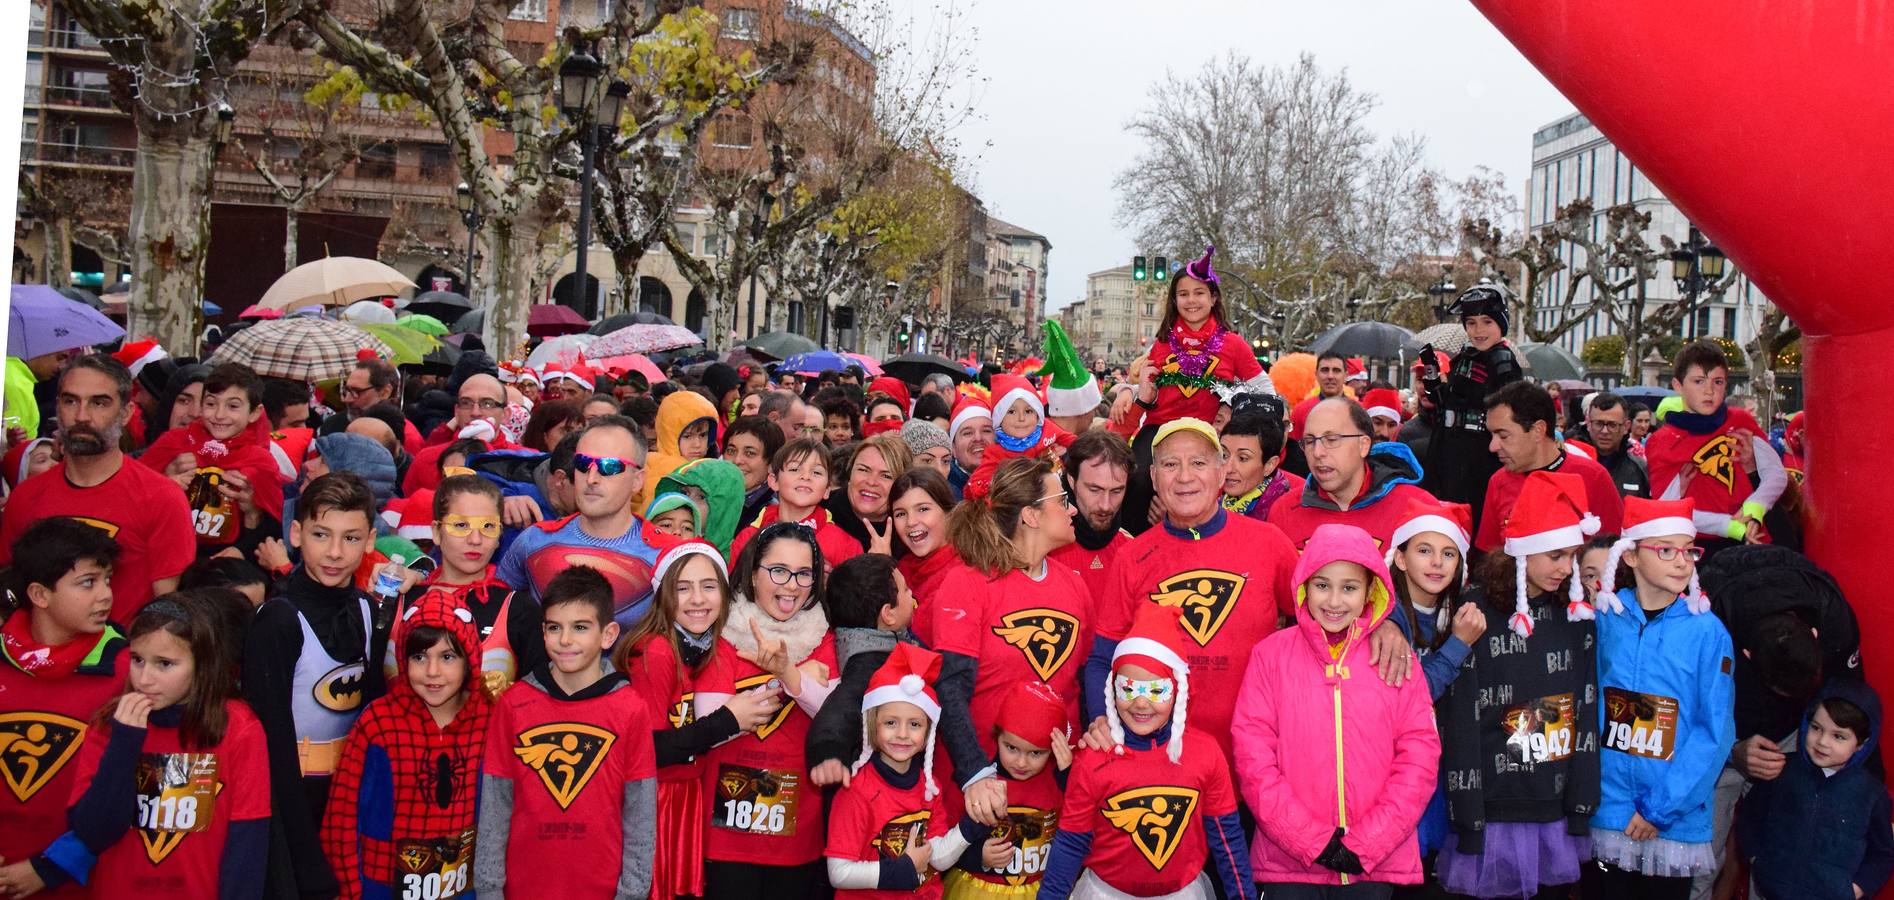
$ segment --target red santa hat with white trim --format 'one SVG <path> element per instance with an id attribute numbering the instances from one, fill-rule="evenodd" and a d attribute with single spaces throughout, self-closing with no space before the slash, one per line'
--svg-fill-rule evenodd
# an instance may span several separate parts
<path id="1" fill-rule="evenodd" d="M 572 381 L 582 386 L 588 391 L 594 391 L 598 374 L 597 370 L 581 359 L 569 365 L 548 364 L 545 376 L 545 383 L 550 384 L 553 380 L 563 379 Z"/>
<path id="2" fill-rule="evenodd" d="M 135 379 L 146 365 L 166 358 L 170 355 L 156 340 L 149 337 L 127 343 L 110 355 L 125 365 Z"/>
<path id="3" fill-rule="evenodd" d="M 727 577 L 727 566 L 721 553 L 711 544 L 703 540 L 691 539 L 673 545 L 659 554 L 652 573 L 651 582 L 654 588 L 662 583 L 669 570 L 694 555 L 702 555 L 708 558 L 720 574 Z"/>
<path id="4" fill-rule="evenodd" d="M 1169 725 L 1171 730 L 1166 753 L 1172 762 L 1180 762 L 1187 719 L 1190 668 L 1186 660 L 1181 608 L 1165 606 L 1155 603 L 1142 603 L 1126 636 L 1116 647 L 1111 664 L 1111 675 L 1105 687 L 1105 709 L 1116 752 L 1122 754 L 1124 747 L 1124 728 L 1116 709 L 1115 684 L 1118 670 L 1124 665 L 1135 665 L 1163 679 L 1169 679 L 1175 684 L 1176 696 Z"/>
<path id="5" fill-rule="evenodd" d="M 1371 418 L 1377 417 L 1390 419 L 1398 424 L 1404 420 L 1399 393 L 1393 389 L 1381 388 L 1367 392 L 1361 403 Z"/>
<path id="6" fill-rule="evenodd" d="M 421 490 L 402 498 L 391 500 L 384 508 L 381 517 L 399 536 L 411 540 L 434 540 L 434 535 L 432 531 L 434 490 Z"/>
<path id="7" fill-rule="evenodd" d="M 887 703 L 906 702 L 920 708 L 929 719 L 930 727 L 921 768 L 925 784 L 924 797 L 932 800 L 939 792 L 932 775 L 941 708 L 934 687 L 940 676 L 941 656 L 914 644 L 897 643 L 888 657 L 872 676 L 862 697 L 863 727 L 863 752 L 851 770 L 857 773 L 872 757 L 874 749 L 870 736 L 873 724 L 872 710 Z"/>
<path id="8" fill-rule="evenodd" d="M 1634 550 L 1640 541 L 1665 537 L 1680 536 L 1694 539 L 1698 531 L 1693 520 L 1694 502 L 1690 499 L 1652 500 L 1628 496 L 1624 498 L 1624 515 L 1620 537 L 1612 546 L 1601 574 L 1601 586 L 1598 596 L 1598 605 L 1611 615 L 1621 612 L 1626 608 L 1617 594 L 1616 574 L 1623 556 Z M 1710 611 L 1711 603 L 1702 590 L 1694 566 L 1685 600 L 1688 609 L 1695 615 Z"/>
<path id="9" fill-rule="evenodd" d="M 991 393 L 996 399 L 991 408 L 995 418 L 1003 418 L 1016 400 L 1025 400 L 1032 410 L 1043 420 L 1045 413 L 1044 403 L 1038 391 L 1027 378 L 1019 375 L 1000 373 L 993 376 L 991 382 Z"/>
<path id="10" fill-rule="evenodd" d="M 990 421 L 993 417 L 992 410 L 983 402 L 971 396 L 962 394 L 952 408 L 950 424 L 948 431 L 950 441 L 966 423 L 977 419 L 986 419 Z"/>
<path id="11" fill-rule="evenodd" d="M 1516 560 L 1516 608 L 1509 620 L 1510 629 L 1522 636 L 1530 636 L 1532 627 L 1526 571 L 1526 556 L 1580 546 L 1600 528 L 1600 520 L 1585 509 L 1586 492 L 1583 481 L 1575 474 L 1540 470 L 1528 474 L 1512 509 L 1502 525 L 1503 551 Z M 1574 572 L 1568 593 L 1567 617 L 1571 622 L 1594 618 L 1593 607 L 1586 601 L 1583 579 Z"/>
<path id="12" fill-rule="evenodd" d="M 1400 523 L 1393 532 L 1387 543 L 1386 562 L 1392 573 L 1396 551 L 1415 535 L 1432 532 L 1444 535 L 1455 545 L 1460 555 L 1460 580 L 1463 588 L 1466 584 L 1470 567 L 1469 550 L 1472 525 L 1471 507 L 1466 504 L 1442 502 L 1429 497 L 1411 499 Z M 1445 629 L 1450 621 L 1448 608 L 1443 603 L 1438 610 L 1439 628 Z"/>
<path id="13" fill-rule="evenodd" d="M 516 382 L 520 384 L 531 384 L 537 387 L 543 387 L 544 381 L 541 372 L 532 367 L 521 363 L 517 369 Z"/>

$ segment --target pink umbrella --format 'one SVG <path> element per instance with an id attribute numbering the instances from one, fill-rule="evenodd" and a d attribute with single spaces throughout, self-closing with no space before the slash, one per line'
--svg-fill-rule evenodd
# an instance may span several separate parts
<path id="1" fill-rule="evenodd" d="M 870 376 L 879 376 L 883 374 L 882 366 L 878 361 L 864 354 L 848 352 L 843 355 L 861 364 L 865 372 Z"/>
<path id="2" fill-rule="evenodd" d="M 590 323 L 576 311 L 569 307 L 557 304 L 541 304 L 530 307 L 527 331 L 531 335 L 539 337 L 583 333 L 590 327 Z"/>
<path id="3" fill-rule="evenodd" d="M 592 364 L 616 375 L 625 372 L 637 372 L 645 376 L 649 384 L 654 385 L 668 380 L 662 371 L 645 356 L 634 354 L 625 354 L 603 359 L 592 360 Z"/>
<path id="4" fill-rule="evenodd" d="M 283 317 L 283 310 L 275 308 L 266 308 L 258 304 L 252 304 L 239 314 L 239 319 L 252 319 L 271 320 Z"/>

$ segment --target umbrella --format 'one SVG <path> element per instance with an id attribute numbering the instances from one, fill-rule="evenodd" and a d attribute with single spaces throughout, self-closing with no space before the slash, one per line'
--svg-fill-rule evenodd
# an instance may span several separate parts
<path id="1" fill-rule="evenodd" d="M 856 363 L 851 359 L 833 351 L 822 350 L 796 354 L 786 359 L 777 367 L 777 371 L 803 374 L 842 370 Z"/>
<path id="2" fill-rule="evenodd" d="M 400 317 L 396 320 L 395 324 L 406 329 L 437 337 L 443 336 L 449 333 L 448 327 L 439 319 L 431 315 L 423 314 L 412 314 Z"/>
<path id="3" fill-rule="evenodd" d="M 749 348 L 740 346 L 733 349 L 726 355 L 725 362 L 734 367 L 755 366 L 763 363 L 763 357 Z"/>
<path id="4" fill-rule="evenodd" d="M 591 361 L 593 365 L 614 373 L 625 372 L 638 372 L 646 378 L 648 384 L 655 384 L 668 380 L 661 369 L 646 357 L 636 354 L 625 354 Z"/>
<path id="5" fill-rule="evenodd" d="M 702 339 L 688 329 L 672 324 L 653 324 L 637 323 L 607 333 L 594 331 L 594 335 L 602 335 L 592 346 L 592 352 L 600 356 L 615 356 L 629 354 L 646 354 L 702 344 Z"/>
<path id="6" fill-rule="evenodd" d="M 393 310 L 376 300 L 362 300 L 351 304 L 341 312 L 338 318 L 344 321 L 359 325 L 368 324 L 395 324 L 395 316 Z"/>
<path id="7" fill-rule="evenodd" d="M 800 334 L 788 332 L 773 331 L 760 334 L 738 345 L 753 350 L 759 355 L 768 357 L 773 360 L 781 360 L 800 353 L 805 353 L 821 349 L 814 341 Z"/>
<path id="8" fill-rule="evenodd" d="M 675 325 L 674 321 L 654 311 L 648 310 L 640 310 L 635 312 L 617 314 L 607 317 L 594 325 L 588 330 L 595 335 L 605 335 L 633 325 Z"/>
<path id="9" fill-rule="evenodd" d="M 98 311 L 82 303 L 69 299 L 53 288 L 43 285 L 11 285 L 9 312 L 10 320 L 7 336 L 7 354 L 23 360 L 52 353 L 111 342 L 125 337 L 125 330 Z"/>
<path id="10" fill-rule="evenodd" d="M 905 353 L 882 362 L 883 373 L 896 377 L 909 384 L 920 384 L 927 375 L 936 373 L 947 374 L 957 383 L 969 381 L 970 377 L 963 365 L 937 355 L 922 353 Z"/>
<path id="11" fill-rule="evenodd" d="M 312 382 L 345 377 L 355 364 L 359 349 L 369 349 L 384 357 L 391 355 L 391 348 L 379 338 L 364 329 L 339 321 L 297 316 L 256 324 L 225 341 L 207 361 L 212 366 L 232 362 L 245 363 L 262 376 Z"/>
<path id="12" fill-rule="evenodd" d="M 484 329 L 484 323 L 485 311 L 477 308 L 462 315 L 454 321 L 451 331 L 455 333 L 468 334 L 480 334 Z"/>
<path id="13" fill-rule="evenodd" d="M 587 355 L 591 344 L 595 339 L 592 335 L 572 334 L 550 338 L 543 342 L 528 355 L 527 364 L 535 368 L 541 368 L 550 362 L 568 362 L 582 355 Z"/>
<path id="14" fill-rule="evenodd" d="M 239 320 L 268 320 L 280 318 L 284 315 L 283 310 L 273 309 L 267 309 L 256 304 L 252 304 L 239 313 Z"/>
<path id="15" fill-rule="evenodd" d="M 130 289 L 130 283 L 127 281 L 120 281 L 107 286 L 103 289 L 102 293 L 107 295 L 128 293 Z"/>
<path id="16" fill-rule="evenodd" d="M 1576 379 L 1559 379 L 1548 383 L 1548 386 L 1556 386 L 1563 392 L 1591 392 L 1599 389 L 1587 381 Z"/>
<path id="17" fill-rule="evenodd" d="M 1677 395 L 1674 390 L 1657 386 L 1637 385 L 1633 385 L 1613 389 L 1613 393 L 1629 402 L 1638 402 L 1654 410 L 1658 403 L 1665 398 Z"/>
<path id="18" fill-rule="evenodd" d="M 426 291 L 401 305 L 408 312 L 433 316 L 443 320 L 451 319 L 463 314 L 472 309 L 473 305 L 466 297 L 458 293 L 447 291 Z"/>
<path id="19" fill-rule="evenodd" d="M 378 338 L 390 348 L 389 360 L 398 366 L 418 364 L 440 343 L 435 337 L 396 324 L 370 323 L 356 326 Z"/>
<path id="20" fill-rule="evenodd" d="M 1465 327 L 1457 323 L 1442 323 L 1426 327 L 1418 332 L 1403 345 L 1402 349 L 1407 356 L 1418 358 L 1419 352 L 1423 346 L 1431 344 L 1435 349 L 1451 356 L 1457 353 L 1466 343 Z"/>
<path id="21" fill-rule="evenodd" d="M 1541 343 L 1524 343 L 1516 346 L 1516 351 L 1523 359 L 1526 366 L 1539 381 L 1544 382 L 1562 379 L 1582 379 L 1586 371 L 1584 363 L 1575 355 L 1561 346 Z"/>
<path id="22" fill-rule="evenodd" d="M 82 303 L 96 310 L 104 309 L 104 303 L 97 294 L 85 289 L 71 286 L 57 289 L 58 293 L 71 300 Z"/>
<path id="23" fill-rule="evenodd" d="M 259 302 L 264 307 L 290 310 L 309 305 L 342 306 L 358 300 L 392 295 L 415 287 L 414 283 L 398 271 L 376 260 L 356 257 L 329 257 L 298 266 L 282 276 L 271 286 Z"/>
<path id="24" fill-rule="evenodd" d="M 223 310 L 221 306 L 206 298 L 201 300 L 201 307 L 202 311 L 205 316 L 218 316 L 223 314 Z"/>
<path id="25" fill-rule="evenodd" d="M 446 344 L 439 344 L 428 352 L 419 362 L 408 364 L 406 368 L 425 374 L 442 375 L 451 375 L 463 352 L 461 348 Z"/>
<path id="26" fill-rule="evenodd" d="M 1401 354 L 1403 346 L 1414 335 L 1405 328 L 1382 322 L 1367 321 L 1346 323 L 1333 327 L 1316 338 L 1310 345 L 1309 350 L 1319 356 L 1325 353 L 1338 353 L 1344 356 L 1354 356 L 1379 359 L 1392 359 Z"/>
<path id="27" fill-rule="evenodd" d="M 530 307 L 527 330 L 531 336 L 546 337 L 584 333 L 589 325 L 586 319 L 570 307 L 557 304 L 541 304 Z"/>
<path id="28" fill-rule="evenodd" d="M 883 374 L 883 368 L 880 362 L 864 354 L 849 352 L 842 354 L 847 357 L 855 364 L 861 366 L 870 377 L 877 377 Z"/>

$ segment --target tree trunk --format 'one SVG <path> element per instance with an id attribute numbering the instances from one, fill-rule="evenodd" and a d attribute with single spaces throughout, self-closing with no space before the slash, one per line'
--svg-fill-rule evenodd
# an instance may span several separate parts
<path id="1" fill-rule="evenodd" d="M 71 282 L 71 260 L 72 224 L 70 216 L 60 215 L 42 219 L 45 248 L 43 264 L 43 279 L 46 284 L 55 288 L 69 287 Z"/>
<path id="2" fill-rule="evenodd" d="M 211 142 L 194 119 L 172 122 L 148 122 L 140 129 L 133 173 L 130 225 L 133 279 L 130 298 L 128 334 L 152 337 L 181 353 L 196 350 L 200 303 L 203 296 L 205 262 L 209 247 L 210 204 L 209 186 L 214 154 Z"/>
<path id="3" fill-rule="evenodd" d="M 528 227 L 518 220 L 489 219 L 482 230 L 484 268 L 477 284 L 476 308 L 487 310 L 483 339 L 491 355 L 500 360 L 523 358 L 529 308 L 533 301 L 532 280 L 533 265 L 538 251 L 538 227 Z"/>
<path id="4" fill-rule="evenodd" d="M 1641 280 L 1636 287 L 1636 294 L 1626 319 L 1627 325 L 1624 336 L 1625 345 L 1623 362 L 1626 384 L 1636 385 L 1641 383 L 1641 365 L 1644 353 L 1645 324 L 1644 319 L 1647 303 L 1646 283 Z"/>
<path id="5" fill-rule="evenodd" d="M 298 202 L 287 205 L 285 210 L 286 216 L 284 254 L 284 273 L 298 266 L 298 250 L 299 216 L 302 203 Z"/>
<path id="6" fill-rule="evenodd" d="M 640 307 L 640 287 L 636 269 L 641 259 L 642 253 L 614 251 L 612 255 L 620 299 L 615 309 L 608 309 L 600 318 L 616 313 L 637 311 Z M 657 312 L 668 316 L 670 310 L 660 310 Z M 608 294 L 608 307 L 610 302 Z"/>

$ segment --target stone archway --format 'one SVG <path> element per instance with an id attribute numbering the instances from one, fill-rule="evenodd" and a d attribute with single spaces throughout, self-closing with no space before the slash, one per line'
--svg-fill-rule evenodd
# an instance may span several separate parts
<path id="1" fill-rule="evenodd" d="M 568 306 L 588 320 L 596 320 L 598 316 L 601 282 L 589 273 L 585 275 L 587 290 L 579 290 L 576 280 L 577 272 L 571 272 L 560 278 L 556 283 L 552 292 L 553 302 Z"/>

